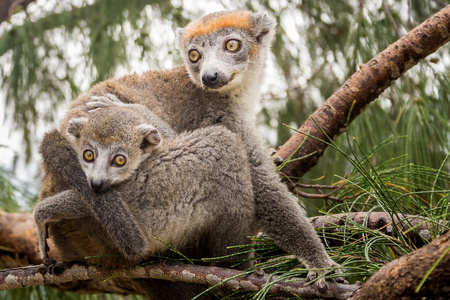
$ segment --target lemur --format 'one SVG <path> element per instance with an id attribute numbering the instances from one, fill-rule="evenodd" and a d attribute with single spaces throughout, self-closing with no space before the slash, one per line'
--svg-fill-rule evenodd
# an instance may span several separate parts
<path id="1" fill-rule="evenodd" d="M 144 105 L 170 125 L 175 132 L 181 133 L 215 125 L 222 125 L 238 136 L 247 152 L 247 162 L 250 167 L 256 214 L 261 229 L 286 251 L 295 255 L 307 268 L 312 269 L 308 275 L 309 279 L 326 272 L 330 268 L 335 268 L 335 272 L 340 272 L 336 263 L 328 256 L 321 241 L 284 184 L 277 175 L 269 153 L 258 133 L 255 123 L 255 109 L 260 97 L 260 90 L 265 64 L 275 32 L 275 19 L 265 12 L 254 13 L 245 11 L 231 11 L 214 13 L 192 22 L 185 27 L 177 30 L 177 43 L 185 63 L 171 70 L 150 71 L 141 75 L 135 74 L 115 79 L 109 79 L 94 86 L 91 90 L 74 101 L 61 125 L 61 132 L 65 133 L 72 118 L 86 115 L 86 103 L 110 93 L 125 103 Z M 53 174 L 46 174 L 41 192 L 42 198 L 51 195 L 56 181 L 52 182 Z M 324 278 L 318 281 L 319 287 L 326 287 Z M 226 153 L 230 149 L 223 149 Z"/>
<path id="2" fill-rule="evenodd" d="M 44 159 L 59 165 L 52 165 L 51 169 L 65 168 L 75 168 L 75 176 L 79 176 L 80 166 L 90 185 L 101 197 L 100 204 L 109 215 L 106 224 L 101 224 L 89 207 L 80 199 L 85 193 L 71 189 L 58 193 L 39 202 L 34 209 L 34 215 L 38 228 L 39 243 L 42 253 L 48 253 L 46 238 L 50 234 L 58 248 L 57 259 L 63 261 L 85 261 L 85 256 L 97 256 L 86 262 L 104 267 L 136 264 L 153 255 L 172 256 L 167 244 L 191 258 L 221 257 L 238 251 L 227 246 L 249 244 L 248 236 L 256 235 L 258 229 L 249 167 L 245 151 L 241 148 L 239 138 L 223 126 L 217 125 L 178 134 L 174 134 L 170 127 L 141 105 L 106 105 L 99 109 L 97 103 L 95 109 L 86 117 L 72 118 L 68 124 L 66 138 L 56 131 L 44 137 L 43 148 L 55 151 L 42 153 Z M 146 280 L 135 280 L 141 293 L 153 299 L 190 299 L 204 289 L 194 285 Z M 135 222 L 145 241 L 133 255 L 123 253 L 109 237 L 111 228 L 123 225 L 122 220 Z M 118 195 L 128 211 L 107 207 L 117 201 L 102 195 Z M 76 229 L 77 239 L 68 238 L 66 233 Z M 65 156 L 66 146 L 73 149 L 75 155 Z M 239 255 L 238 259 L 248 259 L 250 255 Z M 126 260 L 118 259 L 117 255 L 125 256 Z M 78 160 L 80 164 L 68 167 Z M 249 267 L 248 262 L 240 267 Z"/>

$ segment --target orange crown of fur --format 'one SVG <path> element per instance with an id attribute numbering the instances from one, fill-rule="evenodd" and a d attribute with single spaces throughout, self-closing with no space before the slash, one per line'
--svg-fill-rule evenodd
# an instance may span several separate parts
<path id="1" fill-rule="evenodd" d="M 191 39 L 196 36 L 200 35 L 204 35 L 214 31 L 221 28 L 231 27 L 244 29 L 245 30 L 250 30 L 251 23 L 250 18 L 251 12 L 245 11 L 235 11 L 227 13 L 219 13 L 219 15 L 213 14 L 192 22 L 188 24 L 185 29 L 184 36 L 184 40 L 185 42 Z"/>

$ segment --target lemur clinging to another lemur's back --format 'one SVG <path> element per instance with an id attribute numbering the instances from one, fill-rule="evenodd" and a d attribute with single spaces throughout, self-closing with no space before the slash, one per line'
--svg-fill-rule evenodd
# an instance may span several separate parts
<path id="1" fill-rule="evenodd" d="M 101 206 L 108 217 L 98 219 L 87 204 L 80 197 L 91 197 L 86 191 L 69 189 L 42 200 L 35 207 L 34 214 L 38 229 L 40 251 L 47 255 L 46 240 L 49 234 L 57 248 L 56 259 L 63 261 L 84 261 L 86 256 L 97 256 L 86 261 L 92 264 L 108 267 L 125 267 L 136 264 L 153 255 L 160 255 L 164 257 L 178 256 L 169 249 L 168 244 L 190 258 L 222 257 L 239 251 L 228 246 L 248 244 L 248 237 L 256 234 L 258 228 L 255 212 L 249 165 L 245 151 L 241 147 L 238 137 L 222 126 L 211 126 L 193 131 L 176 134 L 162 121 L 142 105 L 119 105 L 95 103 L 95 110 L 86 117 L 73 118 L 69 121 L 65 140 L 57 131 L 46 135 L 41 146 L 44 160 L 51 163 L 52 170 L 69 167 L 73 174 L 81 167 L 91 185 L 102 199 L 94 203 Z M 139 292 L 153 299 L 190 299 L 202 291 L 205 287 L 180 283 L 163 282 L 156 280 L 132 280 Z M 132 246 L 125 244 L 130 238 L 130 232 L 120 241 L 113 239 L 119 235 L 110 232 L 122 232 L 129 227 L 123 220 L 136 224 L 137 230 L 144 243 L 132 242 Z M 63 146 L 64 140 L 75 153 L 70 156 L 65 155 Z M 123 203 L 126 210 L 116 208 L 115 202 Z M 75 238 L 67 237 L 74 231 L 79 235 Z M 241 259 L 250 258 L 248 254 L 235 257 Z M 124 255 L 127 260 L 118 259 L 116 255 Z M 243 263 L 242 268 L 249 267 L 248 263 Z M 79 159 L 80 165 L 72 165 Z M 127 247 L 133 250 L 127 254 Z"/>
<path id="2" fill-rule="evenodd" d="M 305 266 L 312 269 L 324 269 L 337 266 L 329 257 L 315 231 L 303 215 L 299 206 L 292 198 L 286 186 L 280 181 L 265 145 L 258 135 L 255 123 L 255 107 L 259 99 L 265 62 L 269 52 L 275 29 L 275 20 L 265 12 L 255 13 L 238 11 L 214 13 L 191 23 L 183 29 L 177 30 L 177 43 L 186 64 L 170 70 L 164 71 L 150 71 L 141 75 L 134 74 L 117 79 L 110 79 L 96 85 L 86 94 L 77 99 L 72 105 L 68 114 L 61 125 L 61 131 L 65 133 L 71 118 L 86 115 L 85 103 L 92 101 L 92 96 L 104 96 L 109 92 L 125 103 L 138 103 L 147 107 L 166 122 L 178 133 L 219 124 L 224 126 L 240 137 L 247 152 L 247 157 L 251 170 L 256 216 L 263 231 L 285 250 L 296 255 Z M 321 270 L 310 272 L 310 276 L 326 272 Z M 46 195 L 52 184 L 45 188 L 41 194 Z M 318 284 L 324 284 L 323 279 Z"/>

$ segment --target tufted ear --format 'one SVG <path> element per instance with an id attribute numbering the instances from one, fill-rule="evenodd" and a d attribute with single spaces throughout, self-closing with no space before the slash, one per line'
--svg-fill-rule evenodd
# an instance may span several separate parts
<path id="1" fill-rule="evenodd" d="M 159 131 L 153 126 L 149 124 L 141 124 L 137 126 L 140 135 L 142 136 L 142 140 L 141 149 L 145 149 L 151 145 L 158 145 L 161 141 L 161 137 Z"/>
<path id="2" fill-rule="evenodd" d="M 68 135 L 78 138 L 80 137 L 80 133 L 84 125 L 88 120 L 88 118 L 84 117 L 80 117 L 78 118 L 74 118 L 70 120 L 68 125 L 67 130 Z"/>
<path id="3" fill-rule="evenodd" d="M 252 31 L 256 37 L 257 41 L 261 43 L 267 41 L 270 43 L 275 33 L 275 28 L 277 24 L 275 18 L 266 11 L 260 11 L 262 12 L 253 13 L 251 16 Z"/>
<path id="4" fill-rule="evenodd" d="M 176 42 L 175 47 L 176 45 L 176 49 L 181 50 L 183 47 L 183 40 L 185 29 L 183 28 L 177 28 L 176 33 Z"/>

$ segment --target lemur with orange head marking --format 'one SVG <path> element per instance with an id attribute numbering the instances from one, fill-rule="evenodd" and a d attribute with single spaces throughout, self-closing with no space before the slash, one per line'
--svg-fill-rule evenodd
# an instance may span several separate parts
<path id="1" fill-rule="evenodd" d="M 177 133 L 204 128 L 214 125 L 223 125 L 238 136 L 247 152 L 247 158 L 251 171 L 256 217 L 262 230 L 286 251 L 294 254 L 308 268 L 315 269 L 308 274 L 309 278 L 325 273 L 327 268 L 337 267 L 336 263 L 328 256 L 320 240 L 309 222 L 302 214 L 300 207 L 292 198 L 287 188 L 279 179 L 266 146 L 258 135 L 255 120 L 256 107 L 259 100 L 265 62 L 269 53 L 275 30 L 275 20 L 265 12 L 255 13 L 244 11 L 214 13 L 192 22 L 184 28 L 177 31 L 177 43 L 185 62 L 184 65 L 165 71 L 150 71 L 141 75 L 135 74 L 116 79 L 110 79 L 96 85 L 86 94 L 78 98 L 72 105 L 69 112 L 61 125 L 61 132 L 66 133 L 70 119 L 88 114 L 86 108 L 86 103 L 102 98 L 109 93 L 126 103 L 144 105 L 170 125 Z M 48 195 L 56 183 L 47 181 L 40 194 Z M 318 281 L 320 287 L 325 287 L 324 278 Z"/>

